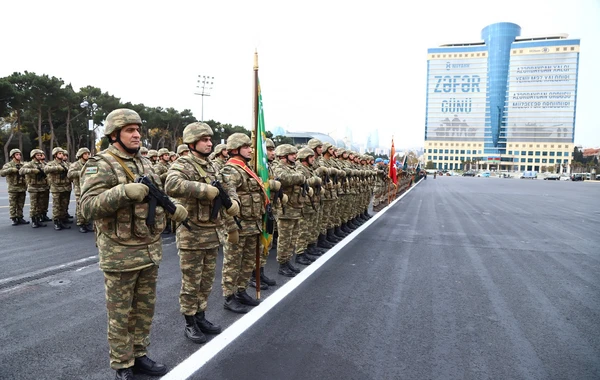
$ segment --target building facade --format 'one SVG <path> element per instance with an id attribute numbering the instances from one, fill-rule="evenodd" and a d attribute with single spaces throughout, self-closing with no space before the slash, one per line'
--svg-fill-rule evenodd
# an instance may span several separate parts
<path id="1" fill-rule="evenodd" d="M 496 23 L 482 29 L 481 41 L 447 44 L 428 49 L 425 133 L 425 161 L 432 161 L 437 169 L 444 170 L 486 169 L 491 170 L 524 171 L 529 170 L 558 172 L 567 171 L 573 156 L 580 40 L 563 35 L 520 37 L 521 27 L 512 23 Z"/>

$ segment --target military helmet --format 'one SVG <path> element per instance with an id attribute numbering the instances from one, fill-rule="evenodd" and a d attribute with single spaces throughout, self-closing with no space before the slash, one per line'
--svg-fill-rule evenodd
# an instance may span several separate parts
<path id="1" fill-rule="evenodd" d="M 187 151 L 189 152 L 190 150 L 187 145 L 183 144 L 182 144 L 177 147 L 177 154 L 181 155 L 182 153 Z"/>
<path id="2" fill-rule="evenodd" d="M 265 142 L 266 148 L 275 148 L 275 145 L 272 139 L 268 138 L 266 138 Z"/>
<path id="3" fill-rule="evenodd" d="M 169 151 L 169 156 L 176 156 L 177 154 L 177 153 L 173 151 Z"/>
<path id="4" fill-rule="evenodd" d="M 79 149 L 76 154 L 76 159 L 78 159 L 85 153 L 90 153 L 90 151 L 89 149 L 84 147 Z"/>
<path id="5" fill-rule="evenodd" d="M 149 151 L 148 148 L 142 146 L 139 150 L 141 154 L 146 153 L 150 152 Z"/>
<path id="6" fill-rule="evenodd" d="M 142 121 L 139 115 L 136 111 L 130 109 L 123 108 L 114 110 L 107 115 L 106 119 L 106 123 L 104 131 L 104 135 L 108 136 L 115 131 L 120 129 L 127 125 L 136 124 L 142 127 Z"/>
<path id="7" fill-rule="evenodd" d="M 282 144 L 277 147 L 276 146 L 275 152 L 276 156 L 280 157 L 289 155 L 290 154 L 296 154 L 298 153 L 298 149 L 292 145 L 290 144 Z"/>
<path id="8" fill-rule="evenodd" d="M 213 132 L 211 128 L 208 124 L 201 122 L 195 122 L 187 125 L 183 132 L 183 143 L 186 144 L 194 143 L 203 137 L 209 136 L 213 136 Z"/>
<path id="9" fill-rule="evenodd" d="M 51 153 L 52 157 L 53 157 L 58 153 L 62 153 L 64 152 L 62 148 L 60 147 L 57 147 L 53 148 L 53 149 Z"/>
<path id="10" fill-rule="evenodd" d="M 239 149 L 241 147 L 245 145 L 251 146 L 251 142 L 250 137 L 243 133 L 239 133 L 234 133 L 228 137 L 227 142 L 227 150 Z"/>
<path id="11" fill-rule="evenodd" d="M 347 153 L 347 150 L 343 148 L 338 148 L 336 151 L 336 153 L 339 155 L 343 155 L 341 154 Z"/>
<path id="12" fill-rule="evenodd" d="M 33 149 L 30 153 L 30 158 L 34 158 L 36 154 L 45 154 L 42 150 L 38 149 Z"/>
<path id="13" fill-rule="evenodd" d="M 325 152 L 331 147 L 333 147 L 333 145 L 327 142 L 323 144 L 323 151 Z"/>
<path id="14" fill-rule="evenodd" d="M 148 150 L 148 156 L 149 158 L 158 156 L 158 151 L 153 149 L 149 149 L 151 150 Z"/>
<path id="15" fill-rule="evenodd" d="M 214 155 L 222 153 L 223 150 L 227 150 L 227 145 L 225 144 L 219 144 L 214 148 L 213 152 L 216 154 Z"/>
<path id="16" fill-rule="evenodd" d="M 310 156 L 314 156 L 315 155 L 314 151 L 311 148 L 305 147 L 301 149 L 300 149 L 297 154 L 297 158 L 300 160 L 303 160 Z"/>
<path id="17" fill-rule="evenodd" d="M 310 139 L 307 144 L 308 148 L 315 150 L 318 146 L 323 146 L 323 143 L 319 140 L 315 138 L 311 139 Z"/>
<path id="18" fill-rule="evenodd" d="M 9 157 L 12 158 L 14 154 L 19 153 L 23 154 L 22 153 L 19 149 L 12 149 L 9 154 Z"/>
<path id="19" fill-rule="evenodd" d="M 159 157 L 163 156 L 165 154 L 169 154 L 169 150 L 166 148 L 163 148 L 159 149 L 157 154 L 158 154 Z"/>

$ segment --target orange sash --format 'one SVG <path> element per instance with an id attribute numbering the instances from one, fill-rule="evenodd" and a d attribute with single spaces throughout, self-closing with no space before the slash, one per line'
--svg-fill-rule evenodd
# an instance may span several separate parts
<path id="1" fill-rule="evenodd" d="M 265 206 L 267 206 L 270 202 L 269 197 L 264 186 L 262 179 L 259 178 L 256 173 L 253 172 L 246 164 L 246 162 L 236 158 L 231 158 L 226 162 L 233 165 L 238 166 L 243 170 L 249 175 L 256 180 L 263 192 L 265 196 Z"/>

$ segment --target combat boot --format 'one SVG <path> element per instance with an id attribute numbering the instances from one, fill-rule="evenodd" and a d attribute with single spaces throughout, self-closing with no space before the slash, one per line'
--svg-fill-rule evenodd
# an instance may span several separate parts
<path id="1" fill-rule="evenodd" d="M 334 244 L 327 242 L 325 238 L 325 235 L 321 234 L 318 239 L 317 246 L 321 248 L 325 248 L 328 249 L 333 247 L 334 245 Z"/>
<path id="2" fill-rule="evenodd" d="M 324 251 L 321 251 L 319 248 L 318 250 L 315 243 L 311 244 L 310 243 L 307 247 L 306 253 L 313 256 L 318 256 L 316 257 L 323 255 Z"/>
<path id="3" fill-rule="evenodd" d="M 67 219 L 69 218 L 65 218 L 61 219 L 62 224 L 64 225 L 68 224 L 72 224 L 73 222 L 74 221 Z"/>
<path id="4" fill-rule="evenodd" d="M 132 367 L 134 372 L 139 372 L 151 376 L 164 376 L 167 372 L 167 367 L 164 365 L 156 362 L 152 360 L 146 356 L 141 356 L 143 357 L 135 358 L 134 366 Z"/>
<path id="5" fill-rule="evenodd" d="M 225 298 L 224 307 L 224 309 L 229 310 L 236 313 L 244 314 L 249 312 L 249 308 L 246 306 L 241 304 L 234 296 L 235 295 L 230 295 Z"/>
<path id="6" fill-rule="evenodd" d="M 342 230 L 340 226 L 336 226 L 333 233 L 334 235 L 335 236 L 343 240 L 348 234 Z"/>
<path id="7" fill-rule="evenodd" d="M 186 338 L 197 344 L 205 343 L 207 340 L 207 338 L 197 326 L 195 316 L 184 315 L 185 319 L 185 331 L 184 333 Z"/>
<path id="8" fill-rule="evenodd" d="M 372 217 L 368 212 L 368 210 L 365 210 L 363 214 L 363 215 L 367 220 L 371 218 Z"/>
<path id="9" fill-rule="evenodd" d="M 313 255 L 308 251 L 308 250 L 304 252 L 304 256 L 310 261 L 311 261 L 311 263 L 315 261 L 319 258 L 319 256 Z"/>
<path id="10" fill-rule="evenodd" d="M 48 222 L 53 220 L 51 219 L 46 215 L 48 214 L 42 214 L 41 217 L 41 221 L 44 222 Z"/>
<path id="11" fill-rule="evenodd" d="M 23 217 L 19 217 L 18 219 L 18 223 L 21 224 L 30 224 L 30 222 L 25 220 Z"/>
<path id="12" fill-rule="evenodd" d="M 260 304 L 260 300 L 255 299 L 249 296 L 244 288 L 243 290 L 239 290 L 234 294 L 234 298 L 236 298 L 238 302 L 239 302 L 244 305 L 253 306 L 257 306 Z"/>
<path id="13" fill-rule="evenodd" d="M 16 226 L 19 225 L 18 218 L 11 218 L 12 222 L 12 226 Z"/>
<path id="14" fill-rule="evenodd" d="M 254 276 L 254 271 L 248 283 L 249 285 L 250 286 L 256 289 L 256 280 Z M 260 285 L 260 289 L 263 290 L 267 290 L 268 288 L 268 284 L 263 282 L 261 279 Z"/>
<path id="15" fill-rule="evenodd" d="M 291 271 L 291 270 L 287 265 L 287 263 L 284 263 L 279 265 L 278 273 L 284 276 L 289 277 L 295 277 L 295 272 Z"/>
<path id="16" fill-rule="evenodd" d="M 91 222 L 89 223 L 84 225 L 85 227 L 88 231 L 89 232 L 94 232 L 93 222 L 92 224 Z"/>
<path id="17" fill-rule="evenodd" d="M 295 262 L 302 265 L 309 265 L 313 262 L 312 261 L 308 259 L 306 255 L 303 253 L 299 253 L 301 254 L 297 254 L 296 257 Z"/>
<path id="18" fill-rule="evenodd" d="M 296 274 L 301 272 L 301 270 L 300 269 L 296 267 L 291 264 L 291 260 L 289 260 L 288 262 L 287 260 L 287 265 L 290 270 Z"/>
<path id="19" fill-rule="evenodd" d="M 347 234 L 351 234 L 353 230 L 351 228 L 348 224 L 349 223 L 343 223 L 341 227 L 341 230 L 347 233 Z"/>
<path id="20" fill-rule="evenodd" d="M 204 311 L 198 311 L 194 316 L 196 323 L 198 327 L 203 333 L 208 334 L 219 334 L 222 330 L 220 325 L 214 324 L 206 319 Z"/>
<path id="21" fill-rule="evenodd" d="M 261 283 L 264 283 L 268 285 L 269 286 L 274 286 L 276 285 L 276 281 L 269 278 L 265 275 L 264 271 L 264 267 L 261 267 L 260 270 L 260 277 Z"/>
<path id="22" fill-rule="evenodd" d="M 120 369 L 116 370 L 116 373 L 115 380 L 133 380 L 134 378 L 133 372 L 131 368 L 122 368 L 124 369 Z"/>
<path id="23" fill-rule="evenodd" d="M 55 219 L 54 222 L 54 229 L 58 231 L 63 229 L 63 225 L 61 223 L 59 219 Z"/>
<path id="24" fill-rule="evenodd" d="M 335 235 L 334 230 L 335 229 L 331 228 L 327 230 L 327 236 L 326 238 L 328 241 L 337 243 L 342 240 L 343 240 L 343 237 L 339 237 Z"/>
<path id="25" fill-rule="evenodd" d="M 38 215 L 37 218 L 37 223 L 39 227 L 45 227 L 47 226 L 44 222 L 43 224 L 44 219 L 42 215 Z"/>
<path id="26" fill-rule="evenodd" d="M 59 220 L 60 226 L 61 224 L 62 229 L 71 229 L 71 226 L 68 226 L 66 225 L 64 220 Z M 68 222 L 71 223 L 72 223 L 72 221 Z"/>
<path id="27" fill-rule="evenodd" d="M 80 233 L 87 233 L 88 231 L 86 227 L 84 226 L 86 225 L 79 225 L 78 228 Z"/>
<path id="28" fill-rule="evenodd" d="M 32 219 L 32 228 L 36 228 L 41 227 L 38 225 L 38 221 L 37 217 L 33 216 Z"/>

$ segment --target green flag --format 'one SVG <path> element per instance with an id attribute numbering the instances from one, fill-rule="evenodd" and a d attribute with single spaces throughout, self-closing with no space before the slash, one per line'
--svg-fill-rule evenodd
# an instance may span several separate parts
<path id="1" fill-rule="evenodd" d="M 256 151 L 255 155 L 256 159 L 256 172 L 262 181 L 268 198 L 270 199 L 269 176 L 266 143 L 265 127 L 263 107 L 260 82 L 258 82 L 257 90 L 258 92 L 258 107 L 257 112 L 258 112 L 256 136 Z M 272 239 L 272 235 L 266 232 L 268 228 L 266 228 L 268 216 L 266 212 L 263 216 L 263 226 L 260 238 L 263 246 L 263 254 L 267 253 Z"/>

